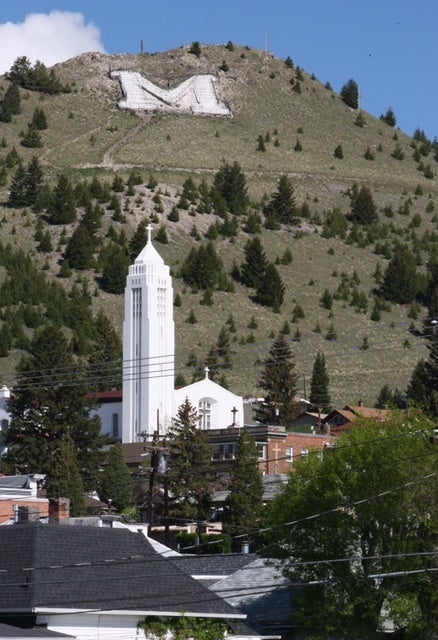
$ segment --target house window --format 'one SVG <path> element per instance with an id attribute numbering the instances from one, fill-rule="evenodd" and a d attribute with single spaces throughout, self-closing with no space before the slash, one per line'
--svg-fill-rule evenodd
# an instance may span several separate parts
<path id="1" fill-rule="evenodd" d="M 1 423 L 0 431 L 4 431 L 8 429 L 8 421 L 7 419 L 3 419 L 2 418 Z"/>
<path id="2" fill-rule="evenodd" d="M 291 447 L 286 447 L 285 452 L 285 458 L 286 462 L 291 463 L 293 463 L 293 448 Z"/>
<path id="3" fill-rule="evenodd" d="M 113 413 L 112 416 L 112 436 L 115 438 L 119 438 L 119 417 L 118 413 Z"/>
<path id="4" fill-rule="evenodd" d="M 200 400 L 198 407 L 198 427 L 201 429 L 207 430 L 211 428 L 211 403 L 207 400 Z"/>
<path id="5" fill-rule="evenodd" d="M 258 452 L 258 456 L 259 460 L 266 460 L 267 456 L 267 443 L 257 442 L 256 444 Z"/>
<path id="6" fill-rule="evenodd" d="M 308 448 L 304 447 L 301 450 L 301 457 L 306 460 L 308 459 L 308 456 L 309 452 Z"/>

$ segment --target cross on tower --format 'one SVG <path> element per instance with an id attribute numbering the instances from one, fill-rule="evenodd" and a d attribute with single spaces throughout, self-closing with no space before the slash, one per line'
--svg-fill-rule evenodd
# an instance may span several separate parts
<path id="1" fill-rule="evenodd" d="M 151 241 L 151 233 L 153 229 L 152 225 L 149 222 L 149 224 L 146 228 L 146 229 L 148 233 L 148 238 L 147 242 L 150 243 Z"/>
<path id="2" fill-rule="evenodd" d="M 231 412 L 233 415 L 233 421 L 231 426 L 234 427 L 236 426 L 236 415 L 238 412 L 238 411 L 234 405 L 233 408 L 231 411 Z"/>

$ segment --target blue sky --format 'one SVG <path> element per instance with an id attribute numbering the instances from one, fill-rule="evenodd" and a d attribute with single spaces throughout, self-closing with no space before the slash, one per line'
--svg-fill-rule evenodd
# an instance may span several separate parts
<path id="1" fill-rule="evenodd" d="M 18 55 L 26 55 L 34 62 L 37 58 L 49 65 L 87 51 L 105 51 L 109 53 L 138 53 L 143 39 L 145 52 L 165 51 L 195 41 L 212 44 L 231 42 L 263 49 L 267 38 L 268 49 L 280 58 L 291 57 L 295 63 L 338 91 L 350 77 L 360 85 L 363 109 L 379 117 L 390 105 L 397 116 L 397 126 L 411 135 L 418 126 L 432 139 L 437 136 L 438 84 L 436 75 L 438 59 L 438 0 L 372 0 L 358 2 L 354 0 L 224 0 L 218 3 L 205 0 L 56 0 L 2 0 L 0 10 L 0 72 L 7 70 Z"/>

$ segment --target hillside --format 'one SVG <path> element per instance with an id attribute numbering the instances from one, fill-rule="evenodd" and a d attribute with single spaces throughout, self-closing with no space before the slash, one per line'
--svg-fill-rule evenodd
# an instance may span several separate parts
<path id="1" fill-rule="evenodd" d="M 237 331 L 231 334 L 233 368 L 224 372 L 230 388 L 246 396 L 260 395 L 257 384 L 260 360 L 267 355 L 272 337 L 289 323 L 301 393 L 309 393 L 310 375 L 316 352 L 324 351 L 329 370 L 333 403 L 373 401 L 384 383 L 403 390 L 419 357 L 426 352 L 423 338 L 415 334 L 427 312 L 423 305 L 387 305 L 378 322 L 371 319 L 376 265 L 384 272 L 396 240 L 407 243 L 415 253 L 419 272 L 424 272 L 432 245 L 436 244 L 438 191 L 436 150 L 422 148 L 420 143 L 368 113 L 363 113 L 363 127 L 357 124 L 358 112 L 347 107 L 326 83 L 261 51 L 238 46 L 202 47 L 200 58 L 190 53 L 188 46 L 162 54 L 108 56 L 89 53 L 54 67 L 55 74 L 74 90 L 52 96 L 21 89 L 21 112 L 9 123 L 0 123 L 0 162 L 14 147 L 25 164 L 37 155 L 48 183 L 53 185 L 62 171 L 74 182 L 95 177 L 110 184 L 116 174 L 126 180 L 134 168 L 140 173 L 143 183 L 135 185 L 134 195 L 118 194 L 123 212 L 122 220 L 115 220 L 107 202 L 99 238 L 103 241 L 110 226 L 129 240 L 141 219 L 152 219 L 156 230 L 165 223 L 168 243 L 155 245 L 174 274 L 174 288 L 182 303 L 175 307 L 177 368 L 189 381 L 193 370 L 185 366 L 193 351 L 201 363 L 231 315 Z M 253 291 L 235 281 L 234 292 L 214 291 L 214 305 L 199 304 L 204 292 L 194 292 L 177 275 L 192 246 L 198 246 L 217 216 L 201 212 L 197 201 L 187 209 L 179 205 L 183 183 L 190 175 L 198 186 L 204 179 L 209 186 L 224 162 L 238 162 L 245 175 L 253 211 L 261 212 L 283 173 L 292 181 L 298 206 L 306 205 L 305 217 L 276 231 L 262 228 L 261 239 L 267 258 L 276 264 L 287 291 L 279 314 L 252 301 Z M 101 290 L 101 264 L 75 273 L 69 278 L 58 278 L 65 246 L 60 242 L 64 226 L 67 239 L 78 224 L 49 225 L 43 215 L 7 206 L 8 191 L 15 168 L 11 168 L 0 196 L 2 243 L 25 249 L 42 270 L 69 289 L 73 283 L 87 281 L 95 309 L 103 308 L 121 334 L 123 297 Z M 218 75 L 218 92 L 233 114 L 231 118 L 199 117 L 177 114 L 136 114 L 117 109 L 121 89 L 109 72 L 120 68 L 138 71 L 160 87 L 174 87 L 197 72 Z M 351 235 L 351 222 L 346 237 L 322 237 L 325 215 L 337 206 L 346 216 L 352 207 L 349 195 L 353 184 L 369 187 L 379 212 L 380 226 L 376 234 L 363 229 L 358 237 Z M 218 236 L 214 243 L 227 272 L 244 261 L 243 248 L 250 237 L 241 218 L 237 237 Z M 36 108 L 44 108 L 49 127 L 41 132 L 42 148 L 26 148 L 19 144 Z M 40 218 L 52 239 L 53 250 L 44 253 L 36 249 L 35 226 Z M 11 349 L 7 357 L 0 358 L 2 382 L 10 383 L 20 350 Z M 336 296 L 331 311 L 320 304 L 325 289 Z M 358 311 L 351 293 L 360 293 L 367 303 Z M 293 311 L 298 303 L 304 311 L 304 318 L 292 323 Z M 167 217 L 176 205 L 180 220 L 171 223 Z M 293 261 L 284 265 L 280 259 L 289 248 Z M 337 333 L 337 340 L 325 339 L 331 324 Z M 333 156 L 336 146 L 342 145 L 343 159 Z M 186 322 L 192 309 L 198 323 Z M 10 83 L 3 77 L 0 90 L 4 92 Z M 259 136 L 264 140 L 265 151 L 258 151 Z M 397 147 L 399 151 L 400 160 L 392 156 Z M 1 266 L 0 280 L 7 275 Z"/>

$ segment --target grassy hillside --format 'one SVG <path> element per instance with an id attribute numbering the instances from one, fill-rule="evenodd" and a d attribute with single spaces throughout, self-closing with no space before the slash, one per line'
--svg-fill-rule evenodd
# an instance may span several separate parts
<path id="1" fill-rule="evenodd" d="M 284 62 L 252 48 L 203 47 L 200 58 L 190 54 L 187 47 L 161 54 L 107 56 L 89 53 L 54 67 L 62 81 L 73 85 L 73 92 L 50 97 L 21 89 L 21 112 L 10 124 L 0 123 L 0 158 L 5 158 L 14 146 L 25 163 L 37 154 L 49 183 L 62 171 L 75 180 L 96 176 L 111 183 L 116 173 L 126 179 L 133 167 L 140 171 L 145 183 L 136 187 L 135 195 L 120 194 L 125 220 L 115 223 L 107 207 L 100 236 L 104 237 L 110 225 L 130 237 L 140 220 L 151 217 L 166 226 L 169 243 L 156 246 L 174 274 L 174 288 L 183 303 L 175 309 L 178 370 L 190 380 L 192 370 L 185 367 L 190 353 L 195 352 L 202 361 L 230 315 L 236 323 L 236 334 L 232 334 L 233 368 L 225 373 L 230 389 L 248 396 L 261 394 L 257 384 L 260 360 L 267 354 L 272 337 L 288 323 L 293 341 L 301 392 L 309 391 L 310 374 L 317 350 L 325 352 L 331 380 L 331 394 L 335 403 L 355 402 L 361 397 L 371 403 L 384 383 L 404 390 L 415 362 L 425 353 L 424 340 L 411 332 L 412 325 L 419 327 L 426 310 L 395 305 L 382 313 L 379 322 L 370 319 L 376 264 L 384 271 L 388 258 L 376 254 L 376 239 L 357 241 L 321 237 L 325 213 L 336 206 L 347 215 L 351 202 L 346 193 L 354 183 L 369 186 L 378 207 L 389 245 L 397 238 L 415 248 L 421 271 L 427 262 L 430 247 L 423 241 L 425 234 L 437 233 L 438 178 L 426 178 L 414 154 L 413 139 L 364 112 L 364 126 L 356 126 L 358 113 L 347 107 L 330 87 L 300 70 L 288 68 Z M 214 292 L 214 306 L 201 305 L 202 292 L 192 293 L 177 274 L 192 245 L 199 245 L 194 228 L 201 238 L 216 216 L 180 209 L 180 222 L 168 222 L 167 215 L 178 202 L 184 180 L 191 175 L 198 185 L 203 178 L 210 184 L 223 161 L 239 163 L 246 175 L 249 194 L 255 209 L 259 210 L 262 197 L 274 193 L 279 175 L 286 173 L 293 182 L 297 204 L 307 203 L 310 215 L 295 226 L 275 231 L 263 230 L 261 238 L 268 258 L 274 262 L 289 247 L 293 256 L 292 264 L 277 266 L 286 287 L 286 298 L 279 315 L 252 302 L 250 290 L 236 282 L 234 293 Z M 174 86 L 195 73 L 217 73 L 219 94 L 231 107 L 232 118 L 132 114 L 118 109 L 119 85 L 108 76 L 111 69 L 136 69 L 161 87 Z M 9 182 L 0 195 L 2 242 L 26 249 L 46 272 L 57 279 L 63 248 L 59 243 L 63 226 L 46 225 L 53 239 L 53 251 L 45 255 L 37 252 L 34 238 L 37 215 L 30 211 L 15 210 L 6 206 Z M 76 280 L 88 282 L 95 308 L 104 308 L 121 333 L 122 297 L 104 293 L 99 286 L 99 268 L 83 271 L 62 282 L 68 289 Z M 36 107 L 45 109 L 49 128 L 42 132 L 43 147 L 35 150 L 21 147 L 20 138 Z M 320 301 L 325 288 L 334 294 L 343 280 L 350 291 L 355 288 L 367 295 L 367 312 L 357 312 L 347 299 L 334 300 L 332 311 L 323 308 Z M 243 248 L 249 236 L 241 230 L 236 238 L 216 240 L 216 246 L 227 270 L 244 260 Z M 0 358 L 0 371 L 8 382 L 20 352 L 12 351 L 8 358 Z M 420 160 L 436 174 L 438 167 L 431 153 Z M 292 318 L 296 303 L 304 308 L 305 317 L 294 324 Z M 325 336 L 333 323 L 338 339 L 330 342 Z M 260 134 L 265 138 L 265 153 L 256 149 Z M 397 144 L 405 157 L 401 161 L 392 156 Z M 333 156 L 336 146 L 342 145 L 343 160 Z M 197 324 L 185 322 L 191 310 L 196 314 Z M 384 217 L 383 207 L 392 206 L 393 217 Z M 147 186 L 152 175 L 159 183 L 153 190 Z M 75 228 L 74 224 L 65 226 L 69 237 Z M 157 193 L 161 201 L 162 212 L 156 206 Z M 258 328 L 248 328 L 254 316 Z M 363 157 L 368 148 L 373 160 Z M 227 72 L 219 70 L 225 59 Z M 9 86 L 5 78 L 1 83 L 4 90 Z"/>

